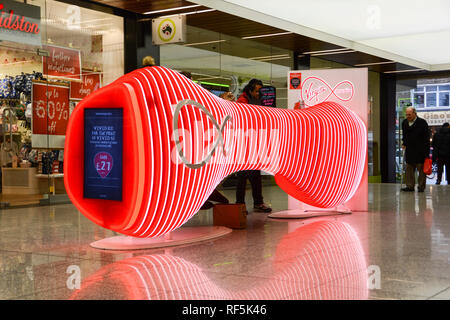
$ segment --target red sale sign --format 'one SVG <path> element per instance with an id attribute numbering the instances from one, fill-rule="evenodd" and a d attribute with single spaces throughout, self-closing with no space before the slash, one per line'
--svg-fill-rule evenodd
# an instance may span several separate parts
<path id="1" fill-rule="evenodd" d="M 70 82 L 70 100 L 81 100 L 87 96 L 91 93 L 97 90 L 101 87 L 101 73 L 89 72 L 83 71 L 82 78 L 82 82 Z"/>
<path id="2" fill-rule="evenodd" d="M 43 57 L 43 74 L 51 78 L 56 78 L 68 80 L 77 80 L 81 81 L 81 55 L 79 50 L 68 48 L 53 46 L 44 46 L 44 49 L 48 50 L 50 56 L 46 57 Z"/>
<path id="3" fill-rule="evenodd" d="M 36 148 L 42 147 L 43 148 L 62 148 L 64 145 L 64 138 L 70 113 L 69 104 L 69 87 L 64 85 L 56 85 L 43 82 L 33 82 L 32 91 L 32 106 L 33 110 L 32 123 L 32 145 Z"/>

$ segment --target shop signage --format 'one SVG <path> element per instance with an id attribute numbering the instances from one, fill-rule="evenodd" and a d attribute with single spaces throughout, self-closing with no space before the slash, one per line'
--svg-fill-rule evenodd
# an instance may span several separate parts
<path id="1" fill-rule="evenodd" d="M 64 80 L 78 81 L 82 81 L 81 74 L 81 55 L 79 50 L 69 48 L 54 46 L 47 45 L 42 47 L 49 52 L 49 57 L 42 57 L 43 65 L 43 74 L 51 78 L 56 78 Z"/>
<path id="2" fill-rule="evenodd" d="M 444 111 L 417 111 L 417 115 L 422 118 L 426 120 L 429 126 L 440 126 L 447 122 L 449 122 L 450 124 L 450 110 L 446 110 Z"/>
<path id="3" fill-rule="evenodd" d="M 354 86 L 352 82 L 347 80 L 343 80 L 336 84 L 332 88 L 323 78 L 312 76 L 305 79 L 302 84 L 301 89 L 301 98 L 308 107 L 328 100 L 333 95 L 338 101 L 342 102 L 346 102 L 351 100 L 354 94 Z"/>
<path id="4" fill-rule="evenodd" d="M 288 109 L 307 109 L 315 105 L 328 101 L 338 103 L 353 111 L 363 122 L 367 129 L 368 121 L 368 73 L 367 68 L 348 68 L 342 69 L 306 70 L 289 71 L 287 79 L 289 81 L 288 98 Z M 352 199 L 345 203 L 345 210 L 358 211 L 368 211 L 368 168 L 366 159 L 365 170 L 361 183 Z M 289 202 L 288 206 L 289 210 L 301 209 L 306 210 L 315 210 L 291 197 L 289 197 Z"/>
<path id="5" fill-rule="evenodd" d="M 186 15 L 175 15 L 177 16 L 172 16 L 154 19 L 152 21 L 152 40 L 153 44 L 158 45 L 167 44 L 172 43 L 185 42 L 186 36 Z"/>
<path id="6" fill-rule="evenodd" d="M 41 21 L 40 14 L 41 10 L 40 7 L 9 0 L 0 0 L 0 38 L 4 40 L 29 44 L 34 45 L 41 45 Z"/>
<path id="7" fill-rule="evenodd" d="M 101 73 L 87 71 L 83 71 L 82 76 L 82 81 L 80 82 L 70 81 L 70 100 L 81 100 L 87 96 L 101 87 Z"/>
<path id="8" fill-rule="evenodd" d="M 69 110 L 69 87 L 65 85 L 59 85 L 42 82 L 33 82 L 32 89 L 32 107 L 33 111 L 32 120 L 32 144 L 33 148 L 63 148 L 64 144 L 66 129 L 70 113 Z"/>

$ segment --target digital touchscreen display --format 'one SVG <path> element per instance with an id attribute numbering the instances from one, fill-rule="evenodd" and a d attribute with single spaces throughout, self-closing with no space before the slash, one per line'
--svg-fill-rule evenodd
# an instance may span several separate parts
<path id="1" fill-rule="evenodd" d="M 123 131 L 123 109 L 119 108 L 91 108 L 84 109 L 84 198 L 111 200 L 122 201 L 122 184 L 123 180 L 122 175 Z"/>

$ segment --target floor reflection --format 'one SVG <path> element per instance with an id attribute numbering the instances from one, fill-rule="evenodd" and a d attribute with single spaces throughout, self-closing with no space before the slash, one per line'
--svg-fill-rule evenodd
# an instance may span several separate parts
<path id="1" fill-rule="evenodd" d="M 230 299 L 274 300 L 274 299 L 368 299 L 367 268 L 364 252 L 356 232 L 346 223 L 330 220 L 319 220 L 304 225 L 285 235 L 278 244 L 275 251 L 271 275 L 254 285 L 245 283 L 225 287 L 221 284 L 228 279 L 222 273 L 220 279 L 206 268 L 188 261 L 183 257 L 165 254 L 144 255 L 123 260 L 105 266 L 83 281 L 80 288 L 72 294 L 71 299 L 130 299 L 148 300 L 215 299 L 225 300 Z"/>

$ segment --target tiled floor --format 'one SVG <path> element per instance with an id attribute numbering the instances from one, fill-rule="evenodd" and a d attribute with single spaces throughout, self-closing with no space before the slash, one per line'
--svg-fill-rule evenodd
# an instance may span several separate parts
<path id="1" fill-rule="evenodd" d="M 132 251 L 105 251 L 92 248 L 89 244 L 93 241 L 114 235 L 114 233 L 96 226 L 79 213 L 72 205 L 62 205 L 0 210 L 0 299 L 232 299 L 450 299 L 450 185 L 428 186 L 425 193 L 400 193 L 400 184 L 369 184 L 369 212 L 357 212 L 352 214 L 299 220 L 279 220 L 268 218 L 266 214 L 249 212 L 246 230 L 238 230 L 218 239 L 197 244 L 163 249 Z M 277 187 L 264 187 L 264 198 L 276 210 L 287 210 L 287 195 Z M 208 225 L 212 223 L 212 210 L 199 212 L 186 226 Z M 225 190 L 227 197 L 234 201 L 233 190 Z"/>

